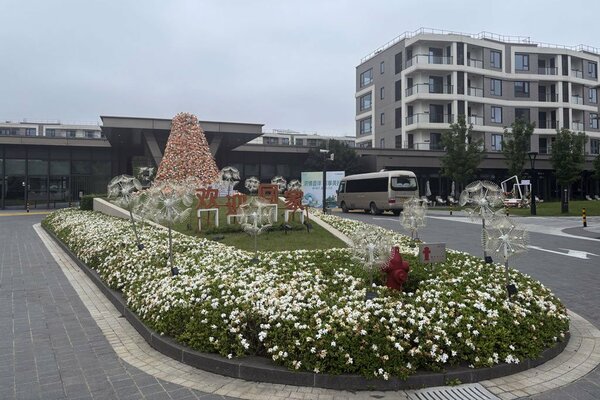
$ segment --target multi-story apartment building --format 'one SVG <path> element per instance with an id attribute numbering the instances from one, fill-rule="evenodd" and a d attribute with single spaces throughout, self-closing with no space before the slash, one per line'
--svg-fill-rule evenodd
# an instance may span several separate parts
<path id="1" fill-rule="evenodd" d="M 599 104 L 598 100 L 600 49 L 582 45 L 570 47 L 534 42 L 526 37 L 502 36 L 485 32 L 476 35 L 423 29 L 404 33 L 362 59 L 356 70 L 356 146 L 388 149 L 441 150 L 440 136 L 461 115 L 465 115 L 476 136 L 482 138 L 486 152 L 500 152 L 504 128 L 511 125 L 517 117 L 536 123 L 530 150 L 549 155 L 557 127 L 588 134 L 587 154 L 598 154 L 600 150 Z"/>
<path id="2" fill-rule="evenodd" d="M 308 134 L 290 130 L 285 130 L 277 129 L 270 132 L 265 132 L 259 137 L 249 142 L 249 144 L 279 145 L 284 146 L 294 146 L 319 147 L 322 145 L 326 145 L 331 139 L 345 143 L 350 147 L 355 147 L 355 136 L 334 136 L 315 134 Z"/>

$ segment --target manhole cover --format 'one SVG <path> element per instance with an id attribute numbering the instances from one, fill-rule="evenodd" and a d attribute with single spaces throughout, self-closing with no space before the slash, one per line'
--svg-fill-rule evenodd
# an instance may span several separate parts
<path id="1" fill-rule="evenodd" d="M 408 397 L 411 400 L 499 400 L 499 398 L 494 395 L 482 386 L 479 384 L 467 384 L 453 387 L 444 387 L 425 389 L 409 392 Z"/>

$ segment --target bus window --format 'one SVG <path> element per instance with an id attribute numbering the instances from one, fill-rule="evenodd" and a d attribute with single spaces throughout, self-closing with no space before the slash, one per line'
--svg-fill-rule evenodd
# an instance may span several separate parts
<path id="1" fill-rule="evenodd" d="M 341 181 L 337 193 L 344 193 L 345 191 L 345 187 L 346 183 L 345 181 Z"/>
<path id="2" fill-rule="evenodd" d="M 404 191 L 412 191 L 417 190 L 417 183 L 415 177 L 391 177 L 391 187 L 393 190 Z"/>

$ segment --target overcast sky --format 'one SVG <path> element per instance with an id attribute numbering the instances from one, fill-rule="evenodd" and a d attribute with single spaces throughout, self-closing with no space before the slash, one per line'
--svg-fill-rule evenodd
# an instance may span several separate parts
<path id="1" fill-rule="evenodd" d="M 473 33 L 486 31 L 507 35 L 529 36 L 532 40 L 569 45 L 586 44 L 600 48 L 600 2 L 571 0 L 433 1 L 374 1 L 280 0 L 276 1 L 126 0 L 0 0 L 0 119 L 58 119 L 64 121 L 99 121 L 99 115 L 111 115 L 170 118 L 179 111 L 193 112 L 202 120 L 213 120 L 264 123 L 267 130 L 275 128 L 340 135 L 354 135 L 354 96 L 355 68 L 363 56 L 405 31 L 425 27 Z"/>

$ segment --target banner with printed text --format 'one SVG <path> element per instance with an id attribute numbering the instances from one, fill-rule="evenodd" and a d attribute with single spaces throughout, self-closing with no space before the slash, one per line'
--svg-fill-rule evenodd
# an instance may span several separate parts
<path id="1" fill-rule="evenodd" d="M 303 204 L 310 206 L 308 207 L 322 208 L 322 183 L 323 171 L 317 172 L 301 172 L 301 178 L 304 195 Z M 326 196 L 327 200 L 326 204 L 328 208 L 336 207 L 337 196 L 336 191 L 338 189 L 340 181 L 345 175 L 345 171 L 327 171 L 326 176 Z"/>

